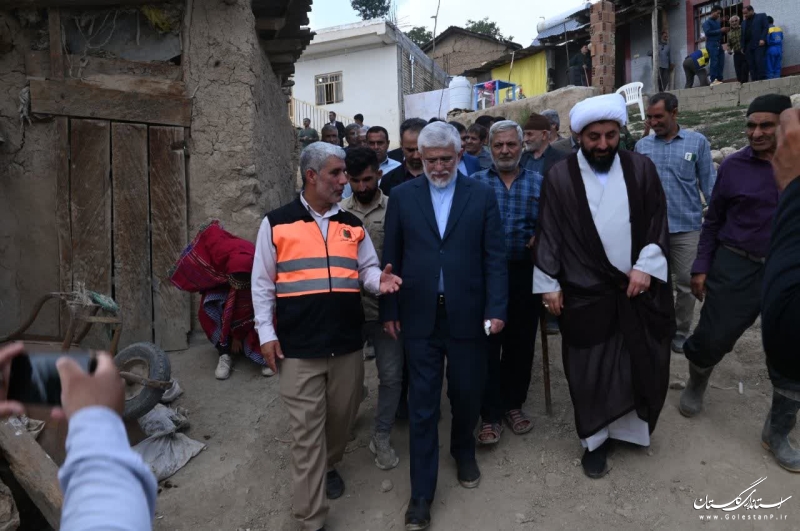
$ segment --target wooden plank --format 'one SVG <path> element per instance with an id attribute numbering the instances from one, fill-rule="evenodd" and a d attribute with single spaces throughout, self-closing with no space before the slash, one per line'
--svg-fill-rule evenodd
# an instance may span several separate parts
<path id="1" fill-rule="evenodd" d="M 189 126 L 191 121 L 191 100 L 187 98 L 162 94 L 152 94 L 141 92 L 130 92 L 96 87 L 79 80 L 68 80 L 60 81 L 52 80 L 30 79 L 32 113 L 62 115 L 81 118 L 100 118 L 109 120 L 171 125 Z"/>
<path id="2" fill-rule="evenodd" d="M 257 18 L 255 22 L 255 29 L 258 31 L 278 31 L 282 29 L 286 23 L 286 18 L 282 17 L 266 17 L 262 18 Z"/>
<path id="3" fill-rule="evenodd" d="M 269 53 L 276 52 L 288 52 L 301 51 L 306 42 L 298 38 L 292 39 L 285 39 L 262 41 L 261 45 L 265 52 Z"/>
<path id="4" fill-rule="evenodd" d="M 72 119 L 70 123 L 71 162 L 70 167 L 70 198 L 71 210 L 73 290 L 82 287 L 107 295 L 112 295 L 111 272 L 111 193 L 110 170 L 110 127 L 107 121 Z M 108 348 L 109 341 L 102 328 L 95 326 L 87 337 L 87 345 L 96 348 Z"/>
<path id="5" fill-rule="evenodd" d="M 181 67 L 171 63 L 130 61 L 122 59 L 87 56 L 85 66 L 81 67 L 81 57 L 76 55 L 64 55 L 64 76 L 68 78 L 84 78 L 99 74 L 118 75 L 145 76 L 177 81 L 182 79 Z M 27 77 L 52 78 L 49 52 L 39 51 L 28 51 L 25 55 L 25 64 Z"/>
<path id="6" fill-rule="evenodd" d="M 184 349 L 188 347 L 188 334 L 190 330 L 190 295 L 179 290 L 169 282 L 169 272 L 188 241 L 187 196 L 184 151 L 174 149 L 172 145 L 182 145 L 184 138 L 184 129 L 171 127 L 149 127 L 150 202 L 152 230 L 151 258 L 152 262 L 154 325 L 155 343 L 167 351 Z"/>
<path id="7" fill-rule="evenodd" d="M 64 61 L 64 56 L 62 52 L 62 32 L 60 10 L 58 7 L 49 9 L 48 14 L 50 46 L 49 52 L 50 64 L 55 66 L 54 70 L 55 72 L 54 79 L 63 79 Z"/>
<path id="8" fill-rule="evenodd" d="M 149 221 L 149 196 L 147 126 L 143 124 L 131 124 L 113 123 L 111 127 L 111 140 L 113 189 L 114 298 L 120 307 L 123 320 L 120 348 L 135 342 L 152 341 L 152 302 Z"/>
<path id="9" fill-rule="evenodd" d="M 68 292 L 73 290 L 72 275 L 72 238 L 70 204 L 69 134 L 69 119 L 65 117 L 56 117 L 54 120 L 56 129 L 55 140 L 55 145 L 57 161 L 56 174 L 56 219 L 59 255 L 59 291 Z M 63 338 L 69 324 L 69 312 L 66 306 L 59 301 L 61 306 L 59 317 L 59 332 Z"/>
<path id="10" fill-rule="evenodd" d="M 0 422 L 0 448 L 15 478 L 24 489 L 47 521 L 54 529 L 58 529 L 60 525 L 60 517 L 63 500 L 57 477 L 58 467 L 22 425 L 17 419 L 12 419 Z"/>

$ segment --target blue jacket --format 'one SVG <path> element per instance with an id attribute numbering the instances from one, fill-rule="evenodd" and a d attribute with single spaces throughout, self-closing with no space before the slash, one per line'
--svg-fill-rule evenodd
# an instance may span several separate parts
<path id="1" fill-rule="evenodd" d="M 492 318 L 507 321 L 508 279 L 504 230 L 501 222 L 496 194 L 489 186 L 459 173 L 444 237 L 440 237 L 427 178 L 420 176 L 394 188 L 386 211 L 383 264 L 392 264 L 394 273 L 402 278 L 403 283 L 399 293 L 380 297 L 381 322 L 399 321 L 405 338 L 424 339 L 432 334 L 436 320 L 439 274 L 443 272 L 447 316 L 451 336 L 460 339 L 477 339 L 485 336 L 483 321 Z"/>
<path id="2" fill-rule="evenodd" d="M 722 37 L 721 25 L 719 21 L 709 18 L 702 24 L 703 31 L 706 37 L 707 44 L 715 42 L 720 44 Z"/>
<path id="3" fill-rule="evenodd" d="M 776 46 L 781 47 L 783 42 L 783 32 L 781 28 L 773 25 L 768 30 L 768 37 L 766 42 L 768 46 Z"/>
<path id="4" fill-rule="evenodd" d="M 769 24 L 767 20 L 767 16 L 763 13 L 756 13 L 751 20 L 744 19 L 742 25 L 742 32 L 741 43 L 742 49 L 756 49 L 759 45 L 759 41 L 762 40 L 766 43 L 768 36 Z M 745 35 L 749 26 L 752 26 L 752 35 L 749 45 L 745 45 Z"/>
<path id="5" fill-rule="evenodd" d="M 462 158 L 467 171 L 465 175 L 469 176 L 481 170 L 481 169 L 478 157 L 469 154 L 465 152 Z"/>

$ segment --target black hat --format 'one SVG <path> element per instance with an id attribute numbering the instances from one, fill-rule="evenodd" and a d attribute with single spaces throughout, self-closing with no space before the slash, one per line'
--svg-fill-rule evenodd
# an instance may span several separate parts
<path id="1" fill-rule="evenodd" d="M 777 114 L 781 114 L 783 111 L 792 107 L 792 103 L 789 96 L 777 94 L 768 94 L 759 96 L 752 101 L 747 111 L 747 116 L 757 112 L 764 112 Z"/>

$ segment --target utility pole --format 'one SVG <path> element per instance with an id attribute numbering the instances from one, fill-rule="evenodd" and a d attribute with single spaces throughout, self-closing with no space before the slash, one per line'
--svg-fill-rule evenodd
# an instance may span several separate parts
<path id="1" fill-rule="evenodd" d="M 660 73 L 659 68 L 659 51 L 658 47 L 659 43 L 658 20 L 658 0 L 653 0 L 654 4 L 651 21 L 652 29 L 653 66 L 652 78 L 653 84 L 653 93 L 658 92 L 659 86 L 658 82 Z"/>

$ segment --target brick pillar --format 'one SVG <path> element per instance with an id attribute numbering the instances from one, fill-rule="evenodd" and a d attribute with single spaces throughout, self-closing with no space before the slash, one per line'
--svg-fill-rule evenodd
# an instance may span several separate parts
<path id="1" fill-rule="evenodd" d="M 592 86 L 600 89 L 602 94 L 614 92 L 615 76 L 615 5 L 607 0 L 592 4 L 590 14 L 591 27 L 590 32 L 591 37 L 590 42 L 592 61 Z"/>

